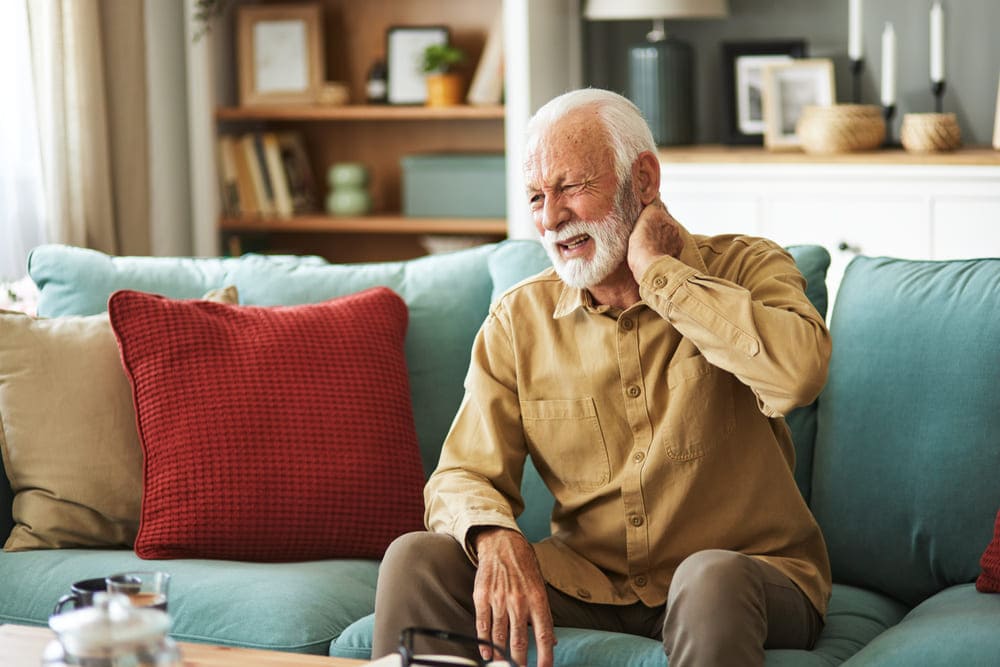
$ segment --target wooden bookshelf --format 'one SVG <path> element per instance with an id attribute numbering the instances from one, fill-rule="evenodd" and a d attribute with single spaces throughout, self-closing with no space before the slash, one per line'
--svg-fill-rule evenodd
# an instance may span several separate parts
<path id="1" fill-rule="evenodd" d="M 327 172 L 335 163 L 360 162 L 368 169 L 373 214 L 355 217 L 335 217 L 320 213 L 279 218 L 221 216 L 216 223 L 226 248 L 238 247 L 242 237 L 247 248 L 258 247 L 266 251 L 320 254 L 333 261 L 369 261 L 402 259 L 426 254 L 422 235 L 469 236 L 497 239 L 507 236 L 507 221 L 496 219 L 412 218 L 403 216 L 401 159 L 408 155 L 435 153 L 505 153 L 505 110 L 503 104 L 434 108 L 421 105 L 365 104 L 366 76 L 374 60 L 386 58 L 386 32 L 391 26 L 447 25 L 452 43 L 464 50 L 468 58 L 459 68 L 467 87 L 483 51 L 487 33 L 503 5 L 500 0 L 320 0 L 323 18 L 325 81 L 338 82 L 347 87 L 349 103 L 341 106 L 314 104 L 281 104 L 239 107 L 233 88 L 219 99 L 212 113 L 216 135 L 274 131 L 300 133 L 305 143 L 320 208 L 329 194 Z M 232 82 L 237 78 L 236 62 L 227 63 Z"/>

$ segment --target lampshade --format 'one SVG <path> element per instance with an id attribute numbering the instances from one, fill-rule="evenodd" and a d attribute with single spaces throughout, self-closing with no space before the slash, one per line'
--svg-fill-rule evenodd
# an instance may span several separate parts
<path id="1" fill-rule="evenodd" d="M 674 19 L 685 18 L 714 18 L 725 17 L 728 13 L 726 0 L 586 0 L 584 17 L 591 20 L 624 20 L 670 18 Z"/>

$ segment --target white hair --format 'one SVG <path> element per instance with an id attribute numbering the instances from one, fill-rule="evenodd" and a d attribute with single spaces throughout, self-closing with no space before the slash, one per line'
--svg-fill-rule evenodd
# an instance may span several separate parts
<path id="1" fill-rule="evenodd" d="M 647 151 L 656 153 L 656 144 L 648 124 L 635 104 L 619 94 L 604 89 L 586 88 L 565 93 L 547 102 L 528 121 L 526 134 L 529 143 L 540 133 L 573 111 L 588 106 L 594 107 L 608 134 L 615 161 L 615 168 L 619 186 L 624 183 L 630 174 L 632 165 L 640 153 Z"/>

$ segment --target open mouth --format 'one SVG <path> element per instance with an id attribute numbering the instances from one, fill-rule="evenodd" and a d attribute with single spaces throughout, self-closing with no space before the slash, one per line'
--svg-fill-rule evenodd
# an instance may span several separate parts
<path id="1" fill-rule="evenodd" d="M 557 242 L 561 255 L 568 258 L 578 256 L 583 253 L 591 240 L 591 237 L 587 234 L 579 234 L 563 241 Z"/>

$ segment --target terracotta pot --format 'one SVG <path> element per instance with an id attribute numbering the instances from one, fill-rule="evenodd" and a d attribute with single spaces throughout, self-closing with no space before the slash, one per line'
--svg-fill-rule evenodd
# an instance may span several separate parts
<path id="1" fill-rule="evenodd" d="M 456 73 L 445 73 L 443 74 L 426 74 L 427 96 L 426 106 L 449 106 L 460 105 L 462 98 L 462 77 Z"/>

